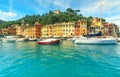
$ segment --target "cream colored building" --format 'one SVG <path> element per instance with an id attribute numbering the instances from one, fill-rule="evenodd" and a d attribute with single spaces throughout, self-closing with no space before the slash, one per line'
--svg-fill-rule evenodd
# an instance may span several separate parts
<path id="1" fill-rule="evenodd" d="M 74 35 L 74 30 L 75 22 L 69 22 L 65 23 L 66 22 L 60 24 L 62 29 L 62 37 L 73 37 Z"/>

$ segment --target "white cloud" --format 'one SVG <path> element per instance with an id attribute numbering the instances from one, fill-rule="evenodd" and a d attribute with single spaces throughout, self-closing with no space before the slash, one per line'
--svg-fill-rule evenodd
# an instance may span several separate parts
<path id="1" fill-rule="evenodd" d="M 70 7 L 70 4 L 72 0 L 38 0 L 38 1 L 42 7 L 47 8 L 52 4 L 52 5 L 57 6 L 62 8 L 66 8 Z"/>
<path id="2" fill-rule="evenodd" d="M 120 12 L 120 0 L 102 0 L 102 17 L 106 19 L 106 21 L 114 23 L 120 25 L 120 15 L 119 10 Z M 90 3 L 86 2 L 86 5 L 88 6 L 86 6 L 81 9 L 82 14 L 86 16 L 100 17 L 100 0 L 95 0 L 97 1 L 94 1 Z"/>
<path id="3" fill-rule="evenodd" d="M 92 3 L 86 7 L 85 7 L 80 10 L 84 13 L 88 13 L 86 14 L 91 13 L 92 13 L 96 11 L 99 7 L 98 2 L 94 2 Z"/>
<path id="4" fill-rule="evenodd" d="M 118 15 L 114 16 L 105 18 L 106 20 L 107 21 L 113 23 L 114 23 L 120 26 L 120 15 Z"/>
<path id="5" fill-rule="evenodd" d="M 56 0 L 52 2 L 54 3 L 53 4 L 58 6 L 62 8 L 66 8 L 70 7 L 70 4 L 72 0 L 66 1 L 68 0 Z"/>
<path id="6" fill-rule="evenodd" d="M 8 20 L 17 16 L 17 14 L 12 12 L 4 12 L 0 10 L 0 19 L 7 20 Z"/>
<path id="7" fill-rule="evenodd" d="M 120 0 L 114 0 L 116 1 L 112 0 L 103 0 L 102 3 L 102 12 L 105 13 L 109 11 L 113 11 L 113 12 L 117 10 L 117 9 L 120 10 Z M 92 13 L 99 12 L 100 8 L 100 1 L 98 0 L 99 1 L 95 1 L 91 3 L 87 3 L 86 1 L 87 8 L 86 6 L 82 8 L 81 12 L 82 11 L 84 13 L 91 14 Z"/>
<path id="8" fill-rule="evenodd" d="M 18 15 L 12 12 L 4 12 L 0 10 L 0 14 L 1 16 L 10 17 L 14 17 Z"/>

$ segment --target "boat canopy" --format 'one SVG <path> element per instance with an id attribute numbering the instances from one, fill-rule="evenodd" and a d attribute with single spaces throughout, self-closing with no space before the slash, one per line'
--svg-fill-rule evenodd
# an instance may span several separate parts
<path id="1" fill-rule="evenodd" d="M 102 32 L 101 31 L 99 33 L 93 34 L 89 34 L 83 36 L 85 37 L 93 37 L 98 36 L 102 36 Z"/>

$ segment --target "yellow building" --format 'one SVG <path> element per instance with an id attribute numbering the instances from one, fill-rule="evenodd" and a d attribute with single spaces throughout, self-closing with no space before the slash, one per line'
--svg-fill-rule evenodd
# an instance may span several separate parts
<path id="1" fill-rule="evenodd" d="M 102 31 L 103 32 L 102 28 L 104 27 L 103 22 L 101 23 L 99 18 L 93 18 L 91 28 L 91 33 L 99 33 L 97 32 Z"/>
<path id="2" fill-rule="evenodd" d="M 76 31 L 75 26 L 75 22 L 65 22 L 63 23 L 58 23 L 47 25 L 42 27 L 41 32 L 42 33 L 41 37 L 71 37 L 75 36 L 75 29 Z M 87 22 L 85 21 L 81 21 L 83 22 L 79 21 L 79 27 L 80 25 L 79 30 L 80 35 L 84 35 L 87 34 Z"/>
<path id="3" fill-rule="evenodd" d="M 47 26 L 43 26 L 41 29 L 41 37 L 44 37 L 42 38 L 47 37 Z"/>
<path id="4" fill-rule="evenodd" d="M 58 23 L 51 25 L 46 25 L 46 29 L 43 27 L 42 31 L 42 35 L 45 34 L 49 37 L 53 36 L 54 37 L 73 37 L 74 35 L 74 27 L 75 23 L 74 22 L 70 22 L 64 23 L 66 22 L 62 23 Z M 45 31 L 47 28 L 47 35 Z"/>
<path id="5" fill-rule="evenodd" d="M 39 24 L 35 24 L 34 26 L 28 26 L 28 27 L 24 29 L 24 34 L 26 35 L 23 35 L 31 39 L 35 39 L 40 38 L 41 34 L 41 26 L 43 25 Z"/>
<path id="6" fill-rule="evenodd" d="M 54 24 L 52 27 L 52 34 L 55 38 L 58 34 L 58 30 L 57 25 Z"/>
<path id="7" fill-rule="evenodd" d="M 3 28 L 2 30 L 2 34 L 8 34 L 8 29 L 7 28 Z"/>
<path id="8" fill-rule="evenodd" d="M 62 29 L 62 37 L 73 37 L 74 35 L 74 30 L 75 22 L 69 22 L 65 23 L 66 22 L 60 24 Z"/>
<path id="9" fill-rule="evenodd" d="M 55 29 L 54 33 L 55 31 L 54 35 L 55 33 L 55 37 L 61 37 L 62 35 L 62 25 L 60 23 L 56 23 L 55 25 L 54 23 Z"/>
<path id="10" fill-rule="evenodd" d="M 34 26 L 32 26 L 25 29 L 25 36 L 32 39 L 36 39 L 37 38 L 36 35 L 36 27 Z"/>
<path id="11" fill-rule="evenodd" d="M 60 10 L 56 10 L 55 9 L 54 14 L 60 14 Z"/>
<path id="12" fill-rule="evenodd" d="M 20 26 L 16 24 L 15 26 L 16 30 L 16 35 L 19 35 L 24 36 L 24 32 L 23 34 L 24 30 L 24 27 L 22 26 Z"/>
<path id="13" fill-rule="evenodd" d="M 61 27 L 59 24 L 60 23 L 55 23 L 57 24 L 53 24 L 47 25 L 43 27 L 42 26 L 42 30 L 41 28 L 42 38 L 43 36 L 48 37 L 60 37 L 62 34 L 61 30 L 62 32 Z"/>
<path id="14" fill-rule="evenodd" d="M 24 30 L 24 35 L 25 37 L 29 37 L 31 33 L 30 32 L 30 27 L 26 27 Z"/>
<path id="15" fill-rule="evenodd" d="M 46 25 L 47 27 L 47 35 L 48 37 L 52 37 L 53 35 L 53 29 L 52 25 Z"/>

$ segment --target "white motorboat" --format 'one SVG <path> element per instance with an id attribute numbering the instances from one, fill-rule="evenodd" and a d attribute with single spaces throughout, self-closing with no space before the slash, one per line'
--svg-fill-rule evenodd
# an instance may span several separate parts
<path id="1" fill-rule="evenodd" d="M 105 44 L 109 45 L 113 44 L 117 44 L 116 38 L 93 38 L 81 37 L 82 38 L 77 38 L 75 41 L 76 44 L 93 44 L 97 45 L 95 44 L 102 45 L 107 45 Z"/>
<path id="2" fill-rule="evenodd" d="M 67 39 L 67 40 L 75 42 L 74 41 L 77 39 L 75 37 L 71 38 Z"/>
<path id="3" fill-rule="evenodd" d="M 29 41 L 37 41 L 37 39 L 35 38 L 29 38 Z"/>
<path id="4" fill-rule="evenodd" d="M 16 41 L 19 42 L 24 41 L 28 41 L 30 39 L 26 38 L 17 38 Z"/>
<path id="5" fill-rule="evenodd" d="M 2 42 L 15 42 L 16 40 L 16 36 L 4 36 L 6 37 L 2 38 Z"/>
<path id="6" fill-rule="evenodd" d="M 120 42 L 120 37 L 118 37 L 117 40 L 117 42 Z"/>

